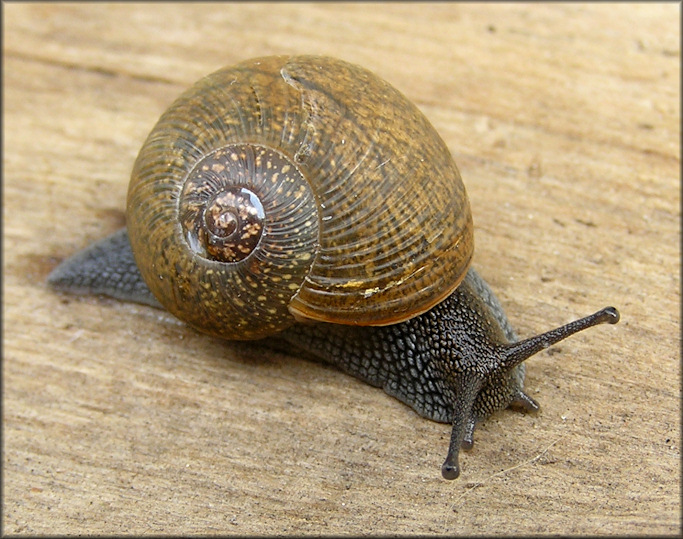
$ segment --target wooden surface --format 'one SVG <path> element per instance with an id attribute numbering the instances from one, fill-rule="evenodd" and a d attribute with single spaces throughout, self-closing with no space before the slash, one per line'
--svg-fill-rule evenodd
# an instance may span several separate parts
<path id="1" fill-rule="evenodd" d="M 680 5 L 552 4 L 280 4 L 136 5 L 4 3 L 3 483 L 2 524 L 4 534 L 475 534 L 667 534 L 680 532 Z M 251 345 L 225 343 L 198 335 L 162 312 L 101 299 L 62 297 L 45 288 L 44 277 L 60 260 L 122 225 L 127 179 L 136 153 L 160 113 L 186 86 L 215 69 L 249 57 L 277 53 L 326 53 L 369 67 L 401 90 L 427 114 L 453 153 L 467 185 L 475 219 L 476 265 L 498 294 L 521 335 L 530 335 L 612 303 L 621 309 L 622 323 L 594 329 L 528 361 L 527 389 L 543 406 L 536 417 L 502 411 L 478 428 L 474 450 L 462 456 L 463 476 L 452 483 L 439 477 L 451 427 L 422 419 L 392 398 L 330 368 Z"/>

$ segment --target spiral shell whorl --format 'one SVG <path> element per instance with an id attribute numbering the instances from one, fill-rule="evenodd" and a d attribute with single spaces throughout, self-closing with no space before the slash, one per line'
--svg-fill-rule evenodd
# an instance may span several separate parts
<path id="1" fill-rule="evenodd" d="M 197 162 L 177 189 L 177 224 L 150 206 L 144 216 L 148 222 L 138 224 L 165 236 L 151 264 L 155 273 L 144 277 L 151 280 L 154 293 L 174 314 L 202 331 L 225 338 L 240 339 L 259 338 L 281 330 L 294 322 L 287 308 L 291 298 L 300 287 L 314 259 L 318 237 L 318 220 L 312 192 L 298 170 L 281 154 L 262 146 L 235 144 L 215 150 Z M 158 205 L 157 210 L 168 211 L 166 205 Z M 151 254 L 151 243 L 145 252 Z"/>

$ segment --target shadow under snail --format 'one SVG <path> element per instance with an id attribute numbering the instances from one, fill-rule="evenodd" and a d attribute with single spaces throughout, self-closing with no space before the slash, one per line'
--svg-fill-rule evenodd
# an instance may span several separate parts
<path id="1" fill-rule="evenodd" d="M 54 288 L 71 292 L 101 294 L 164 308 L 199 331 L 228 339 L 248 340 L 275 337 L 396 397 L 426 418 L 452 424 L 451 442 L 441 473 L 446 480 L 459 477 L 459 449 L 472 447 L 475 425 L 497 410 L 511 406 L 533 412 L 539 405 L 523 391 L 524 359 L 587 327 L 619 321 L 619 312 L 612 306 L 542 335 L 519 341 L 494 293 L 470 265 L 473 252 L 473 228 L 470 206 L 461 177 L 446 145 L 422 113 L 391 85 L 363 68 L 328 57 L 282 56 L 252 59 L 210 74 L 181 95 L 160 118 L 137 156 L 128 192 L 126 228 L 64 261 L 47 279 Z"/>

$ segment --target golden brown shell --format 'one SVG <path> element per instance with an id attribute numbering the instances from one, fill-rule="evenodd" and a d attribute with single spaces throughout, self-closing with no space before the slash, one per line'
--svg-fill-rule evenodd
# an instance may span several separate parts
<path id="1" fill-rule="evenodd" d="M 273 334 L 299 319 L 363 325 L 386 325 L 417 316 L 448 296 L 464 277 L 473 253 L 472 221 L 468 199 L 458 171 L 445 144 L 422 113 L 392 86 L 363 68 L 333 58 L 309 56 L 256 58 L 218 71 L 194 84 L 163 114 L 141 150 L 134 167 L 128 195 L 128 229 L 136 261 L 151 291 L 170 312 L 204 332 L 232 339 L 251 339 Z"/>

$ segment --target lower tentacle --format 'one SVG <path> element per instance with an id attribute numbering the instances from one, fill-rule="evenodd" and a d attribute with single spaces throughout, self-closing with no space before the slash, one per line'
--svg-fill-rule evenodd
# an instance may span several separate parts
<path id="1" fill-rule="evenodd" d="M 540 407 L 538 403 L 532 398 L 521 390 L 519 390 L 515 395 L 512 401 L 510 402 L 509 407 L 518 410 L 531 413 L 538 411 Z"/>
<path id="2" fill-rule="evenodd" d="M 470 378 L 466 380 L 460 380 L 460 387 L 457 393 L 457 404 L 454 411 L 453 426 L 447 456 L 442 466 L 442 475 L 444 479 L 453 480 L 460 476 L 459 454 L 460 450 L 463 446 L 467 449 L 472 446 L 474 428 L 476 424 L 476 418 L 473 414 L 473 406 L 481 384 L 479 380 Z"/>

